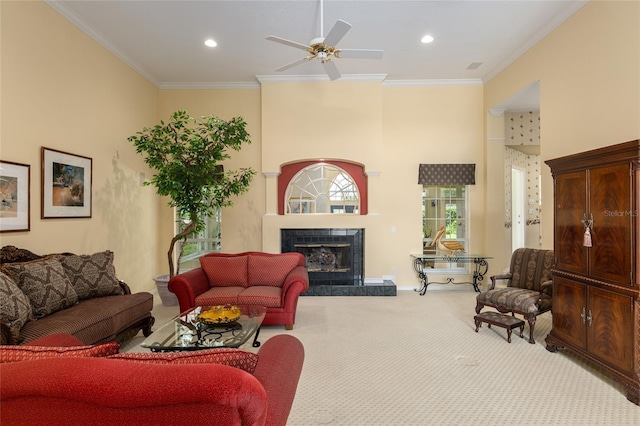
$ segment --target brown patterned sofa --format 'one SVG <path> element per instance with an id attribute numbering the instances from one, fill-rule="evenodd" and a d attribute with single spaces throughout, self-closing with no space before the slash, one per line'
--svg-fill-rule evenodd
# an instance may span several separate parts
<path id="1" fill-rule="evenodd" d="M 537 316 L 552 309 L 552 269 L 554 265 L 554 250 L 546 250 L 526 248 L 519 248 L 513 252 L 508 274 L 490 276 L 491 283 L 490 288 L 476 297 L 477 302 L 476 309 L 478 315 L 485 305 L 492 307 L 502 313 L 521 314 L 528 321 L 530 330 L 529 343 L 534 344 L 534 329 Z M 505 280 L 507 283 L 505 288 L 495 288 L 496 280 Z"/>
<path id="2" fill-rule="evenodd" d="M 168 282 L 168 289 L 177 296 L 180 306 L 180 312 L 199 306 L 212 306 L 228 304 L 237 305 L 255 305 L 264 306 L 268 309 L 262 325 L 276 325 L 283 324 L 288 331 L 293 328 L 299 295 L 307 290 L 309 286 L 308 272 L 305 266 L 305 257 L 299 253 L 284 253 L 244 252 L 235 254 L 225 253 L 210 253 L 200 258 L 201 267 L 175 276 Z"/>
<path id="3" fill-rule="evenodd" d="M 132 294 L 128 285 L 116 278 L 112 251 L 106 251 L 89 255 L 78 255 L 66 253 L 41 256 L 14 246 L 5 246 L 0 251 L 0 324 L 2 344 L 21 345 L 51 334 L 64 333 L 75 336 L 87 345 L 113 340 L 120 341 L 135 336 L 141 329 L 146 337 L 150 334 L 154 319 L 151 313 L 153 306 L 153 296 L 146 292 Z"/>

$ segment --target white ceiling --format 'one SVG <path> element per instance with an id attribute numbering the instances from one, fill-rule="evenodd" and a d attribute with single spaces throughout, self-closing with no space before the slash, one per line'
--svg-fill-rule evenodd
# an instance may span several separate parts
<path id="1" fill-rule="evenodd" d="M 160 88 L 257 86 L 259 80 L 282 78 L 287 80 L 327 79 L 319 62 L 308 62 L 280 73 L 273 70 L 304 56 L 304 51 L 266 40 L 266 36 L 273 35 L 304 44 L 320 35 L 320 0 L 256 0 L 162 1 L 150 0 L 128 1 L 69 1 L 45 0 L 50 5 Z M 587 0 L 552 1 L 544 0 L 476 1 L 378 0 L 324 0 L 323 35 L 327 34 L 338 18 L 354 26 L 339 43 L 338 47 L 352 49 L 383 49 L 383 60 L 355 59 L 336 59 L 336 64 L 345 79 L 377 78 L 388 84 L 445 84 L 451 80 L 466 80 L 471 84 L 490 79 L 585 4 Z M 432 44 L 422 44 L 419 39 L 428 32 L 436 38 Z M 203 45 L 206 38 L 216 39 L 218 46 L 212 49 Z M 473 62 L 482 62 L 481 66 L 473 71 L 466 68 Z"/>

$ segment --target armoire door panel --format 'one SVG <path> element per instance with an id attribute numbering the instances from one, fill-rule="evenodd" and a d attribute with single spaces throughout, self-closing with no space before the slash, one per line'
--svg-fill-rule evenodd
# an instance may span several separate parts
<path id="1" fill-rule="evenodd" d="M 584 232 L 582 221 L 587 212 L 587 175 L 585 171 L 570 173 L 564 173 L 556 176 L 555 185 L 555 230 L 554 249 L 556 260 L 556 268 L 568 271 L 586 274 L 588 266 L 587 257 L 587 248 L 583 246 Z"/>
<path id="2" fill-rule="evenodd" d="M 598 288 L 589 287 L 589 295 L 588 314 L 592 315 L 592 319 L 588 324 L 587 331 L 588 351 L 614 367 L 627 372 L 631 372 L 633 364 L 633 328 L 628 325 L 633 323 L 633 301 L 631 297 Z"/>
<path id="3" fill-rule="evenodd" d="M 574 346 L 586 349 L 586 340 L 587 336 L 586 331 L 586 310 L 587 302 L 585 285 L 565 278 L 554 276 L 553 289 L 553 309 L 552 314 L 553 330 L 553 334 Z"/>
<path id="4" fill-rule="evenodd" d="M 592 240 L 593 246 L 589 254 L 589 269 L 590 275 L 607 280 L 612 280 L 622 284 L 630 285 L 632 280 L 631 273 L 631 252 L 633 209 L 631 199 L 631 177 L 629 163 L 615 166 L 596 168 L 589 170 L 589 197 L 590 213 L 593 217 Z"/>

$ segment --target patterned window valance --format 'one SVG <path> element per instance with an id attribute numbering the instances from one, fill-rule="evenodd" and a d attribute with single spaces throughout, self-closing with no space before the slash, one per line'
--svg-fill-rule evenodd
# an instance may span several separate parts
<path id="1" fill-rule="evenodd" d="M 424 185 L 475 185 L 475 164 L 419 164 L 419 170 L 418 183 Z"/>

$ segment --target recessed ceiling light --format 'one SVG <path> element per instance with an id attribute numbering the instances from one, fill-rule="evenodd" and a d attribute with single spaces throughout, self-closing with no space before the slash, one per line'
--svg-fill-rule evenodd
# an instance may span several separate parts
<path id="1" fill-rule="evenodd" d="M 421 42 L 426 44 L 430 43 L 434 41 L 434 37 L 430 35 L 425 35 L 421 40 Z"/>
<path id="2" fill-rule="evenodd" d="M 215 47 L 217 46 L 217 42 L 212 39 L 207 39 L 204 43 L 206 46 L 211 47 Z"/>

